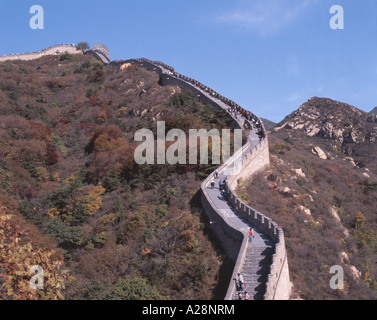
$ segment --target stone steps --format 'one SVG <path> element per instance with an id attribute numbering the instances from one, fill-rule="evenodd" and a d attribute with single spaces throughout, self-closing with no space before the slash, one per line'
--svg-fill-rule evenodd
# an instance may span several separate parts
<path id="1" fill-rule="evenodd" d="M 275 245 L 271 239 L 260 231 L 255 230 L 255 239 L 252 244 L 248 249 L 245 260 L 241 269 L 246 285 L 246 289 L 254 300 L 263 300 L 266 289 L 266 285 L 272 261 L 272 256 L 275 250 Z M 223 220 L 231 228 L 240 232 L 246 235 L 249 228 L 254 226 L 250 225 L 246 218 L 237 212 L 227 200 L 223 198 L 219 190 L 218 181 L 216 181 L 216 187 L 213 189 L 208 187 L 202 192 L 206 198 L 204 202 L 205 206 L 209 204 L 222 217 L 221 224 L 216 221 L 211 221 L 212 228 L 217 236 L 222 240 L 228 240 L 226 235 L 221 234 L 221 225 Z M 221 109 L 228 110 L 230 100 L 219 95 L 211 89 L 207 92 L 198 89 L 194 84 L 194 80 L 183 75 L 177 74 L 172 77 L 177 80 L 179 86 L 195 93 L 200 93 L 199 96 L 208 100 L 210 104 Z M 246 157 L 256 151 L 260 140 L 258 133 L 258 129 L 253 125 L 248 134 L 249 147 L 245 152 L 243 160 L 252 161 Z M 146 60 L 160 76 L 164 75 L 168 81 L 170 77 L 165 76 L 170 74 L 165 68 L 164 64 L 157 62 Z M 243 128 L 246 120 L 243 116 L 237 115 L 233 113 L 232 117 L 238 124 L 240 128 Z M 230 241 L 224 244 L 224 248 L 229 251 L 226 253 L 233 258 L 233 240 L 230 236 Z M 208 210 L 207 215 L 213 219 L 214 210 Z M 219 179 L 225 179 L 223 173 L 220 173 Z M 232 102 L 232 106 L 238 107 L 240 106 Z M 233 296 L 234 288 L 230 287 L 232 294 Z M 233 283 L 237 287 L 236 278 Z M 245 165 L 250 165 L 250 163 L 245 163 Z M 141 65 L 148 64 L 143 62 Z M 145 61 L 142 58 L 138 60 Z M 236 293 L 235 298 L 238 298 Z M 239 241 L 237 234 L 237 241 Z M 170 79 L 169 83 L 172 83 Z"/>
<path id="2" fill-rule="evenodd" d="M 245 284 L 245 289 L 249 294 L 252 300 L 262 300 L 266 289 L 266 284 L 270 270 L 272 256 L 274 252 L 274 248 L 269 244 L 264 245 L 266 246 L 256 247 L 252 245 L 249 249 L 243 265 L 241 271 Z M 237 296 L 234 298 L 237 299 Z"/>

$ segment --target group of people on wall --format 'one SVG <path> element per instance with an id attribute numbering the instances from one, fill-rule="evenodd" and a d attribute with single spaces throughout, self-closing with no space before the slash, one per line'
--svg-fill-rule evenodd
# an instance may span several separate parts
<path id="1" fill-rule="evenodd" d="M 211 96 L 220 100 L 229 106 L 228 111 L 231 115 L 236 116 L 241 116 L 245 118 L 248 122 L 251 130 L 254 125 L 257 128 L 260 141 L 266 137 L 266 133 L 261 120 L 254 114 L 250 111 L 246 110 L 236 103 L 228 98 L 224 97 L 214 90 L 206 86 L 200 82 L 192 78 L 188 77 L 176 72 L 174 68 L 162 62 L 158 61 L 153 61 L 146 58 L 141 58 L 140 61 L 143 61 L 160 66 L 167 70 L 168 70 L 169 75 L 190 83 L 210 94 Z"/>

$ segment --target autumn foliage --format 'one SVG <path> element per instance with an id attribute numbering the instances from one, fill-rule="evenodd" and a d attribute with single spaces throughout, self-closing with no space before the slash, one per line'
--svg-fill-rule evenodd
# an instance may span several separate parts
<path id="1" fill-rule="evenodd" d="M 19 215 L 17 211 L 8 208 L 5 201 L 0 201 L 0 299 L 7 300 L 33 300 L 46 299 L 51 300 L 64 299 L 63 290 L 65 287 L 65 283 L 69 276 L 68 270 L 64 270 L 62 257 L 56 253 L 56 251 L 46 247 L 39 247 L 40 243 L 33 243 L 36 234 L 30 236 L 28 231 Z M 30 271 L 32 266 L 39 266 L 43 268 L 44 275 L 43 282 L 44 289 L 34 289 L 29 285 L 33 275 Z M 2 199 L 7 198 L 4 194 L 0 194 Z"/>
<path id="2" fill-rule="evenodd" d="M 49 56 L 37 60 L 0 63 L 0 192 L 14 204 L 2 202 L 0 214 L 0 299 L 208 299 L 217 296 L 218 274 L 222 261 L 222 253 L 214 248 L 205 229 L 205 219 L 198 200 L 198 191 L 202 180 L 214 167 L 210 165 L 206 166 L 137 165 L 134 160 L 134 134 L 138 129 L 146 128 L 156 132 L 156 120 L 165 120 L 168 128 L 193 129 L 227 128 L 232 120 L 225 114 L 201 103 L 195 95 L 183 92 L 177 87 L 161 87 L 157 74 L 135 66 L 122 70 L 112 66 L 106 66 L 87 55 Z M 29 287 L 31 265 L 40 265 L 45 271 L 45 290 L 32 291 Z"/>

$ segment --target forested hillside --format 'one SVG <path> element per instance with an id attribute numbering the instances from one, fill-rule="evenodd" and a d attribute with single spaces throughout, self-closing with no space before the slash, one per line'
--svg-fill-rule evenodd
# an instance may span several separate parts
<path id="1" fill-rule="evenodd" d="M 227 114 L 204 105 L 192 94 L 183 92 L 177 87 L 161 87 L 158 75 L 139 67 L 131 66 L 121 70 L 103 64 L 88 56 L 63 54 L 26 62 L 4 62 L 0 64 L 0 179 L 1 223 L 4 230 L 0 234 L 0 259 L 5 259 L 0 269 L 0 294 L 3 299 L 25 298 L 17 290 L 28 291 L 25 273 L 29 264 L 45 267 L 56 264 L 57 268 L 53 280 L 45 282 L 45 289 L 34 292 L 27 298 L 44 299 L 208 299 L 216 297 L 219 271 L 224 258 L 208 239 L 198 193 L 201 181 L 214 169 L 210 166 L 194 165 L 180 166 L 165 165 L 139 166 L 134 162 L 134 134 L 138 129 L 145 128 L 156 132 L 156 120 L 166 121 L 166 128 L 179 128 L 187 132 L 189 128 L 222 129 L 230 126 L 231 120 Z M 40 253 L 49 257 L 42 263 L 40 259 L 28 260 Z M 10 258 L 17 260 L 12 264 Z"/>

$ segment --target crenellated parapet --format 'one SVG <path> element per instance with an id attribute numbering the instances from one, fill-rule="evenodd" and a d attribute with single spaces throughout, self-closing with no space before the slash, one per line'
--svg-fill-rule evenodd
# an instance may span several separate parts
<path id="1" fill-rule="evenodd" d="M 15 60 L 27 61 L 41 58 L 42 57 L 52 55 L 60 55 L 65 53 L 74 54 L 82 54 L 82 50 L 77 50 L 75 45 L 71 44 L 62 44 L 60 45 L 56 45 L 39 51 L 28 53 L 20 53 L 8 55 L 0 56 L 0 62 L 9 61 L 17 61 Z"/>
<path id="2" fill-rule="evenodd" d="M 140 58 L 132 61 L 151 66 L 153 70 L 160 73 L 163 84 L 179 85 L 186 90 L 190 90 L 198 94 L 203 101 L 219 108 L 227 110 L 233 118 L 236 128 L 257 129 L 257 135 L 250 135 L 245 145 L 217 169 L 218 173 L 222 175 L 236 164 L 242 163 L 240 170 L 235 170 L 235 175 L 227 175 L 226 189 L 228 196 L 228 201 L 238 214 L 252 226 L 265 234 L 275 243 L 270 269 L 266 282 L 264 300 L 286 300 L 290 298 L 291 287 L 284 234 L 283 230 L 273 221 L 269 217 L 245 204 L 237 195 L 235 191 L 240 179 L 246 180 L 258 172 L 266 169 L 270 166 L 269 151 L 267 132 L 260 118 L 233 101 L 223 96 L 211 88 L 196 80 L 176 72 L 174 68 L 158 61 L 152 61 L 145 58 Z M 227 213 L 220 209 L 209 195 L 208 191 L 213 175 L 212 173 L 201 185 L 202 195 L 202 204 L 217 237 L 228 256 L 235 264 L 233 272 L 225 299 L 230 300 L 234 298 L 236 288 L 233 281 L 241 271 L 247 257 L 249 248 L 247 235 L 233 225 L 228 218 Z"/>
<path id="3" fill-rule="evenodd" d="M 230 211 L 235 210 L 237 214 L 251 226 L 259 230 L 274 242 L 274 251 L 265 285 L 263 300 L 286 300 L 290 298 L 291 289 L 287 256 L 283 230 L 273 221 L 269 217 L 245 204 L 237 195 L 235 191 L 240 179 L 248 179 L 258 172 L 267 169 L 270 164 L 267 132 L 260 118 L 233 101 L 223 96 L 211 88 L 194 79 L 176 72 L 174 68 L 159 61 L 154 61 L 144 58 L 127 60 L 128 63 L 141 65 L 160 74 L 160 80 L 163 85 L 178 85 L 183 89 L 195 92 L 202 101 L 220 109 L 227 110 L 233 119 L 235 128 L 251 129 L 247 142 L 241 149 L 235 151 L 233 155 L 217 169 L 219 175 L 226 175 L 226 191 L 228 195 L 228 203 L 233 210 L 220 209 L 215 197 L 211 197 L 209 192 L 214 173 L 210 174 L 201 186 L 202 194 L 201 198 L 204 210 L 211 224 L 211 228 L 228 256 L 234 263 L 233 273 L 231 277 L 225 299 L 230 300 L 235 299 L 236 287 L 234 281 L 242 270 L 249 253 L 248 236 L 244 230 L 240 230 L 234 222 L 234 214 Z M 234 174 L 224 174 L 236 166 L 241 162 L 241 168 L 234 170 Z"/>
<path id="4" fill-rule="evenodd" d="M 105 64 L 107 64 L 111 63 L 111 61 L 109 53 L 109 49 L 103 44 L 97 44 L 92 46 L 94 47 L 91 49 L 86 50 L 84 53 L 92 56 L 101 61 Z"/>
<path id="5" fill-rule="evenodd" d="M 90 49 L 84 51 L 77 49 L 74 44 L 62 44 L 58 45 L 55 45 L 46 49 L 34 52 L 28 53 L 19 53 L 8 55 L 0 56 L 0 62 L 9 61 L 15 61 L 17 60 L 26 61 L 38 59 L 45 56 L 56 55 L 61 55 L 65 53 L 72 54 L 86 54 L 90 55 L 106 64 L 112 63 L 111 62 L 109 54 L 109 50 L 104 44 L 95 45 Z"/>
<path id="6" fill-rule="evenodd" d="M 211 227 L 229 258 L 234 262 L 233 273 L 229 283 L 225 299 L 229 300 L 234 299 L 236 290 L 233 280 L 242 269 L 249 253 L 248 237 L 245 230 L 238 228 L 233 218 L 241 219 L 262 233 L 274 243 L 272 258 L 269 267 L 268 276 L 264 282 L 265 287 L 263 299 L 268 300 L 282 300 L 289 299 L 291 291 L 287 255 L 283 230 L 266 215 L 245 204 L 237 195 L 235 191 L 239 183 L 240 179 L 245 180 L 270 166 L 268 138 L 266 130 L 261 119 L 235 102 L 223 96 L 213 89 L 194 79 L 176 72 L 174 68 L 160 61 L 154 61 L 144 58 L 127 60 L 131 63 L 138 64 L 156 72 L 160 75 L 161 85 L 177 85 L 185 90 L 189 90 L 197 94 L 202 101 L 216 108 L 226 110 L 233 119 L 234 128 L 245 129 L 249 132 L 247 142 L 216 170 L 219 174 L 226 177 L 225 190 L 227 194 L 227 204 L 231 210 L 220 208 L 216 202 L 216 198 L 209 196 L 209 186 L 213 177 L 213 172 L 201 185 L 201 199 L 204 210 L 211 223 Z M 82 50 L 77 50 L 74 45 L 58 45 L 37 52 L 11 55 L 0 57 L 0 61 L 23 60 L 31 60 L 50 55 L 60 55 L 65 53 L 74 54 L 83 54 Z M 84 52 L 107 64 L 111 62 L 108 49 L 103 45 L 96 45 L 91 49 Z M 237 165 L 239 170 L 231 170 Z"/>

